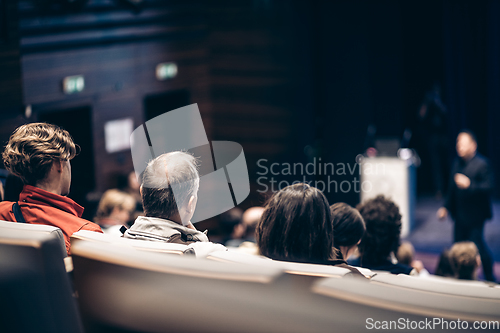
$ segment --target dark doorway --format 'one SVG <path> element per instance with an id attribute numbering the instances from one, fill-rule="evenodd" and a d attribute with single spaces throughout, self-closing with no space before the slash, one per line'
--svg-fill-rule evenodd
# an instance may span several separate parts
<path id="1" fill-rule="evenodd" d="M 144 103 L 145 109 L 145 121 L 149 120 L 166 112 L 174 110 L 178 108 L 186 106 L 191 104 L 190 99 L 190 95 L 189 91 L 184 89 L 185 90 L 178 90 L 154 95 L 146 96 Z"/>
<path id="2" fill-rule="evenodd" d="M 57 125 L 63 128 L 69 132 L 73 138 L 75 143 L 79 145 L 81 149 L 80 153 L 71 161 L 72 171 L 72 182 L 69 197 L 86 208 L 87 204 L 86 195 L 94 189 L 95 185 L 94 156 L 92 135 L 91 108 L 90 106 L 81 107 L 61 110 L 47 111 L 39 113 L 38 120 Z M 90 209 L 86 209 L 83 218 L 93 220 L 93 214 Z"/>

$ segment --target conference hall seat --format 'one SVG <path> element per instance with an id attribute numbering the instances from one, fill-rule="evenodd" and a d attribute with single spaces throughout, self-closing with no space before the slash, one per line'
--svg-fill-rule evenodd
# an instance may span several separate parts
<path id="1" fill-rule="evenodd" d="M 65 268 L 64 259 L 67 256 L 61 230 L 52 226 L 14 223 L 1 221 L 0 227 L 0 332 L 83 332 L 79 314 L 69 278 Z"/>
<path id="2" fill-rule="evenodd" d="M 208 259 L 226 262 L 230 262 L 246 264 L 261 265 L 268 267 L 275 267 L 280 269 L 289 274 L 317 277 L 328 277 L 333 276 L 342 277 L 351 273 L 348 269 L 334 266 L 300 263 L 273 260 L 266 257 L 248 254 L 233 250 L 229 250 L 224 252 L 215 252 L 209 255 L 207 258 Z M 359 269 L 370 278 L 373 274 L 368 270 L 364 269 Z"/>
<path id="3" fill-rule="evenodd" d="M 500 302 L 500 289 L 494 287 L 494 285 L 490 285 L 481 281 L 473 281 L 461 280 L 436 276 L 431 276 L 423 278 L 406 275 L 402 274 L 398 275 L 388 274 L 377 274 L 372 280 L 372 281 L 383 284 L 420 291 L 467 297 L 481 298 L 494 300 Z"/>
<path id="4" fill-rule="evenodd" d="M 65 258 L 67 254 L 64 237 L 62 230 L 56 227 L 40 224 L 19 223 L 15 222 L 3 221 L 0 220 L 0 236 L 2 231 L 6 229 L 17 230 L 21 232 L 25 230 L 36 231 L 42 234 L 53 234 L 59 241 L 64 253 Z"/>
<path id="5" fill-rule="evenodd" d="M 181 255 L 188 249 L 187 245 L 171 243 L 157 242 L 122 238 L 112 235 L 94 232 L 86 230 L 82 230 L 73 234 L 70 239 L 71 245 L 80 240 L 111 244 L 124 247 L 131 247 L 145 251 L 165 253 Z"/>
<path id="6" fill-rule="evenodd" d="M 136 250 L 130 247 L 119 247 L 100 242 L 78 241 L 72 246 L 75 282 L 84 325 L 88 331 L 97 332 L 286 332 L 357 332 L 364 329 L 365 315 L 378 315 L 387 318 L 398 318 L 403 313 L 354 302 L 346 298 L 325 297 L 311 292 L 310 288 L 303 288 L 295 282 L 290 274 L 275 266 L 221 262 L 184 256 L 172 256 Z M 331 278 L 338 281 L 348 280 L 353 282 L 355 288 L 368 283 L 361 279 L 338 278 Z"/>
<path id="7" fill-rule="evenodd" d="M 403 312 L 405 318 L 412 315 L 430 319 L 437 318 L 455 321 L 459 320 L 472 322 L 477 321 L 500 321 L 500 299 L 458 295 L 433 291 L 427 291 L 417 290 L 393 284 L 382 283 L 374 280 L 380 279 L 380 275 L 378 275 L 365 284 L 359 284 L 351 279 L 337 279 L 327 278 L 317 281 L 312 288 L 313 292 L 325 296 L 339 298 L 345 298 L 360 304 L 371 306 L 389 311 L 394 310 Z M 481 288 L 476 288 L 478 295 L 486 296 L 480 292 Z M 494 288 L 483 288 L 488 291 Z M 386 320 L 382 316 L 378 320 Z M 388 275 L 383 277 L 389 279 Z"/>

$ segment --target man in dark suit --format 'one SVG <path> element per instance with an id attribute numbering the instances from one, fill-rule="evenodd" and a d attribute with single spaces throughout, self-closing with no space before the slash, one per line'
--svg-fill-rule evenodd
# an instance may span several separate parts
<path id="1" fill-rule="evenodd" d="M 451 178 L 447 197 L 444 206 L 438 210 L 437 215 L 440 220 L 444 220 L 449 213 L 455 222 L 454 233 L 454 242 L 467 241 L 471 241 L 475 243 L 479 251 L 486 280 L 491 281 L 495 281 L 493 270 L 493 262 L 491 254 L 484 240 L 483 234 L 484 222 L 492 217 L 492 211 L 490 195 L 494 184 L 492 172 L 488 162 L 486 158 L 477 153 L 477 140 L 472 132 L 465 130 L 458 134 L 456 148 L 458 157 L 454 162 L 451 173 Z"/>

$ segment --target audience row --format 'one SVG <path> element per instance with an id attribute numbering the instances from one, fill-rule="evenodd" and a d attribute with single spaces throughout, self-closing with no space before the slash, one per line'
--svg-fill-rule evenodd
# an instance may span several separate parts
<path id="1" fill-rule="evenodd" d="M 184 152 L 172 152 L 164 154 L 149 162 L 143 174 L 140 193 L 144 214 L 136 217 L 129 229 L 122 226 L 132 219 L 138 200 L 134 193 L 139 191 L 108 190 L 103 194 L 98 206 L 95 223 L 82 219 L 83 207 L 67 197 L 71 183 L 71 168 L 70 161 L 77 153 L 77 147 L 68 132 L 54 125 L 43 123 L 33 123 L 19 127 L 12 135 L 2 155 L 5 167 L 13 174 L 22 179 L 24 186 L 17 202 L 0 202 L 0 219 L 25 223 L 53 225 L 61 229 L 64 235 L 68 254 L 71 253 L 69 238 L 78 230 L 103 231 L 126 238 L 162 242 L 189 244 L 196 242 L 210 244 L 206 232 L 198 231 L 191 222 L 198 199 L 199 177 L 196 157 Z M 276 260 L 337 266 L 349 269 L 354 275 L 363 276 L 355 266 L 398 274 L 424 275 L 428 273 L 420 262 L 413 260 L 413 249 L 405 243 L 400 247 L 401 215 L 397 206 L 389 199 L 379 196 L 360 204 L 355 208 L 343 203 L 337 203 L 331 206 L 322 192 L 304 182 L 286 187 L 274 194 L 263 208 L 255 207 L 244 213 L 242 222 L 236 225 L 232 235 L 233 239 L 227 245 L 244 247 L 255 243 L 253 252 Z M 438 271 L 442 275 L 465 279 L 473 279 L 479 263 L 477 250 L 472 242 L 454 245 Z M 357 252 L 356 259 L 349 258 Z"/>

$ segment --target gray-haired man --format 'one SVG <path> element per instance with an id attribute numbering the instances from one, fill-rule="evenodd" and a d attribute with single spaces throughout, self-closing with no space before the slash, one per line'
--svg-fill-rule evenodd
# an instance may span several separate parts
<path id="1" fill-rule="evenodd" d="M 138 217 L 130 229 L 125 232 L 124 237 L 127 238 L 185 244 L 190 244 L 196 242 L 209 242 L 205 232 L 198 231 L 191 222 L 196 207 L 199 184 L 199 177 L 196 158 L 185 152 L 171 152 L 160 156 L 149 162 L 143 174 L 143 182 L 141 188 L 141 193 L 145 215 Z"/>

